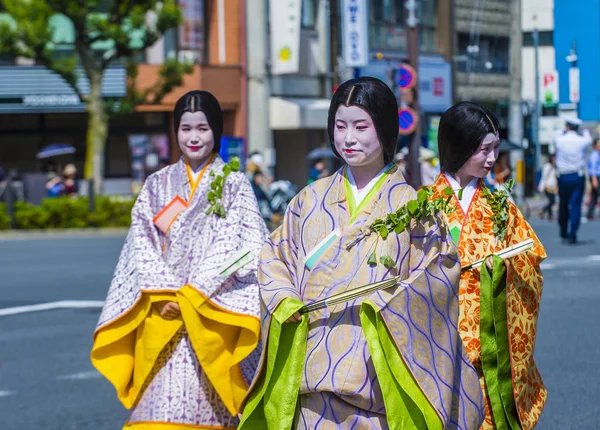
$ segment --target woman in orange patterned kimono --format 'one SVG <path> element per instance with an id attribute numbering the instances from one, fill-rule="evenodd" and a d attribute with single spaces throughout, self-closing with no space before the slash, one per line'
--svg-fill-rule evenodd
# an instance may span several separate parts
<path id="1" fill-rule="evenodd" d="M 531 238 L 535 243 L 531 250 L 504 261 L 498 257 L 487 259 L 486 264 L 479 269 L 463 270 L 460 281 L 459 296 L 460 315 L 458 328 L 470 359 L 478 372 L 486 400 L 486 418 L 481 429 L 532 429 L 538 421 L 547 398 L 547 392 L 533 359 L 539 310 L 543 281 L 539 265 L 546 256 L 545 250 L 533 230 L 510 199 L 498 206 L 497 199 L 501 195 L 487 193 L 483 179 L 492 168 L 498 156 L 499 145 L 498 120 L 488 109 L 470 102 L 461 102 L 448 110 L 441 118 L 438 137 L 441 172 L 433 186 L 434 198 L 442 196 L 449 184 L 455 192 L 451 199 L 455 210 L 446 217 L 453 238 L 458 245 L 459 253 L 463 267 L 507 247 Z"/>

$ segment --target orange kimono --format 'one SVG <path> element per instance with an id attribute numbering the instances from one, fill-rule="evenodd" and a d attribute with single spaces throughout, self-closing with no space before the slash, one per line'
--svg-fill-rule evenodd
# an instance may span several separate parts
<path id="1" fill-rule="evenodd" d="M 459 295 L 460 312 L 458 329 L 470 359 L 479 374 L 482 389 L 486 399 L 486 418 L 481 429 L 532 429 L 538 421 L 547 398 L 547 392 L 533 359 L 535 346 L 537 323 L 543 284 L 540 263 L 546 256 L 545 250 L 533 230 L 513 203 L 509 203 L 508 227 L 502 241 L 497 240 L 493 233 L 492 210 L 482 192 L 485 186 L 480 179 L 466 214 L 462 209 L 456 196 L 452 195 L 453 212 L 445 216 L 451 233 L 457 243 L 462 267 L 502 249 L 530 238 L 534 240 L 534 247 L 528 252 L 503 261 L 496 258 L 491 276 L 485 267 L 463 271 L 460 282 Z M 451 184 L 443 172 L 437 178 L 433 186 L 434 192 L 433 198 L 444 197 L 444 189 Z"/>

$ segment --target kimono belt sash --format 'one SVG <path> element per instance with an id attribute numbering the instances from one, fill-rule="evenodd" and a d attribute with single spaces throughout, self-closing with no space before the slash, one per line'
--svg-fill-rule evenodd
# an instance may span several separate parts
<path id="1" fill-rule="evenodd" d="M 481 266 L 480 285 L 480 334 L 482 369 L 486 383 L 493 417 L 498 429 L 521 430 L 513 392 L 509 347 L 506 302 L 506 268 L 503 259 L 497 256 L 493 256 L 493 270 L 491 276 L 485 263 Z"/>

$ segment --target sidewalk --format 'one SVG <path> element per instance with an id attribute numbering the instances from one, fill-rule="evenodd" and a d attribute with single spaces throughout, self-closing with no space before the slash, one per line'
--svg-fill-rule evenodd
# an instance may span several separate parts
<path id="1" fill-rule="evenodd" d="M 0 231 L 0 242 L 6 240 L 25 240 L 44 239 L 67 238 L 83 238 L 106 237 L 125 237 L 128 231 L 128 228 L 88 228 L 86 229 L 58 229 L 36 230 L 4 230 Z"/>

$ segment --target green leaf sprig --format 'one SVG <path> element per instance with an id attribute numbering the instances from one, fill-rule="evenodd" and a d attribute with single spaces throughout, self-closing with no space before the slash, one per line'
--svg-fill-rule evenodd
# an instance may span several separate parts
<path id="1" fill-rule="evenodd" d="M 509 203 L 510 199 L 510 193 L 514 186 L 514 180 L 512 179 L 506 182 L 505 187 L 492 191 L 487 187 L 483 189 L 482 194 L 486 199 L 492 210 L 492 216 L 490 217 L 493 223 L 493 233 L 498 241 L 502 241 L 506 233 L 508 226 L 508 216 L 510 207 Z"/>
<path id="2" fill-rule="evenodd" d="M 205 213 L 208 215 L 214 214 L 221 218 L 226 218 L 226 210 L 221 201 L 222 197 L 223 189 L 227 176 L 232 172 L 236 172 L 240 170 L 240 161 L 238 157 L 233 157 L 229 163 L 225 163 L 222 170 L 222 174 L 217 174 L 213 171 L 210 172 L 210 175 L 213 179 L 210 185 L 210 190 L 207 197 L 210 204 Z"/>
<path id="3" fill-rule="evenodd" d="M 384 242 L 391 233 L 399 234 L 406 230 L 412 220 L 420 220 L 442 211 L 448 214 L 455 210 L 455 206 L 450 204 L 454 192 L 451 187 L 446 187 L 443 192 L 443 196 L 433 199 L 434 190 L 430 187 L 422 187 L 417 193 L 417 199 L 411 200 L 405 205 L 401 207 L 396 211 L 388 214 L 382 219 L 376 219 L 359 239 L 367 236 L 373 233 L 377 233 Z M 376 266 L 379 262 L 389 269 L 395 267 L 395 262 L 389 255 L 385 254 L 379 260 L 375 250 L 369 256 L 367 263 L 372 266 Z M 347 249 L 358 241 L 355 240 L 348 245 Z"/>

